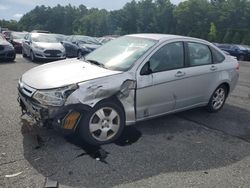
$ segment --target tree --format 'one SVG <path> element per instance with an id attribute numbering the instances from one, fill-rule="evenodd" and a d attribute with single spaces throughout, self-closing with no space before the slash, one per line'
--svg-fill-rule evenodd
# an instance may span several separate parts
<path id="1" fill-rule="evenodd" d="M 235 32 L 234 37 L 233 35 L 232 43 L 235 44 L 240 44 L 241 42 L 241 36 L 239 32 Z"/>
<path id="2" fill-rule="evenodd" d="M 216 42 L 217 40 L 217 30 L 215 24 L 212 22 L 211 21 L 210 28 L 210 32 L 208 34 L 208 40 L 212 42 Z"/>

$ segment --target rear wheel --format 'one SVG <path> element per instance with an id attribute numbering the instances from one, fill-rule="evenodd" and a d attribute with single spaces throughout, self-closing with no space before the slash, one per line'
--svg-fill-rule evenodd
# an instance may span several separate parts
<path id="1" fill-rule="evenodd" d="M 22 55 L 25 59 L 27 56 L 22 48 Z"/>
<path id="2" fill-rule="evenodd" d="M 244 61 L 244 55 L 240 55 L 238 58 L 239 61 Z"/>
<path id="3" fill-rule="evenodd" d="M 220 85 L 214 92 L 211 97 L 209 102 L 207 106 L 207 110 L 210 112 L 218 112 L 223 107 L 226 100 L 228 94 L 228 90 L 226 86 L 224 85 Z"/>
<path id="4" fill-rule="evenodd" d="M 119 105 L 113 102 L 106 101 L 97 105 L 90 111 L 84 116 L 80 123 L 79 133 L 83 140 L 90 144 L 96 145 L 100 145 L 105 144 L 112 142 L 118 138 L 121 134 L 124 128 L 125 122 L 125 118 L 123 110 Z"/>
<path id="5" fill-rule="evenodd" d="M 78 59 L 82 58 L 82 52 L 79 50 L 77 53 L 77 57 Z"/>

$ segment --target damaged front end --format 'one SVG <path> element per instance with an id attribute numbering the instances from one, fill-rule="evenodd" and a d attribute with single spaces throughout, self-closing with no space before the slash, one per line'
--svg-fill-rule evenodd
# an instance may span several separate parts
<path id="1" fill-rule="evenodd" d="M 126 119 L 126 124 L 133 124 L 135 121 L 135 94 L 136 82 L 127 76 L 122 76 L 122 74 L 114 75 L 87 81 L 60 88 L 47 90 L 37 90 L 30 87 L 21 81 L 19 82 L 18 89 L 19 93 L 18 100 L 22 110 L 23 114 L 27 114 L 37 121 L 44 125 L 48 122 L 52 124 L 54 128 L 61 130 L 65 133 L 74 133 L 80 123 L 81 118 L 98 103 L 104 100 L 116 100 L 121 104 L 124 110 Z"/>

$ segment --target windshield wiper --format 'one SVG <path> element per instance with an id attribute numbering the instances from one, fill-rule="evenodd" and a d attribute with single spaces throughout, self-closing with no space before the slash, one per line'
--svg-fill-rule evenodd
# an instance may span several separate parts
<path id="1" fill-rule="evenodd" d="M 105 65 L 95 60 L 84 59 L 85 61 L 95 65 L 99 66 L 103 68 L 106 68 Z"/>

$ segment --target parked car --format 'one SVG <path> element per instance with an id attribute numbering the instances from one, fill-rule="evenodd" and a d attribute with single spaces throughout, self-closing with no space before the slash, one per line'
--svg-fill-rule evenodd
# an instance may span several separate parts
<path id="1" fill-rule="evenodd" d="M 66 58 L 66 54 L 65 50 L 63 46 L 53 34 L 37 33 L 30 33 L 25 36 L 25 39 L 22 44 L 23 48 L 22 53 L 24 58 L 25 57 L 30 57 L 30 58 L 33 62 L 37 60 L 38 59 L 44 59 L 55 60 L 64 59 Z"/>
<path id="2" fill-rule="evenodd" d="M 247 50 L 242 46 L 241 45 L 227 44 L 218 44 L 218 47 L 222 50 L 227 52 L 231 55 L 236 57 L 238 60 L 242 61 L 247 60 L 249 55 L 248 54 Z"/>
<path id="3" fill-rule="evenodd" d="M 0 37 L 0 58 L 1 60 L 14 61 L 16 56 L 14 48 L 1 34 Z"/>
<path id="4" fill-rule="evenodd" d="M 102 44 L 104 44 L 112 40 L 117 39 L 115 37 L 109 36 L 104 36 L 106 37 L 102 37 L 97 40 Z"/>
<path id="5" fill-rule="evenodd" d="M 86 55 L 87 54 L 100 47 L 102 45 L 97 40 L 93 38 L 88 36 L 77 35 L 73 35 L 71 36 L 70 36 L 64 41 L 62 43 L 66 50 L 66 53 L 67 57 L 79 57 L 79 58 Z"/>
<path id="6" fill-rule="evenodd" d="M 239 64 L 235 58 L 226 55 L 214 45 L 204 40 L 193 38 L 172 35 L 152 34 L 137 34 L 120 37 L 106 44 L 81 59 L 69 59 L 33 68 L 20 77 L 18 86 L 19 90 L 19 100 L 22 111 L 27 113 L 35 119 L 42 122 L 52 122 L 53 126 L 67 133 L 79 133 L 84 140 L 91 144 L 105 144 L 113 141 L 119 137 L 125 126 L 144 120 L 197 107 L 205 106 L 209 112 L 217 112 L 221 110 L 229 94 L 235 87 L 239 76 L 238 72 Z"/>
<path id="7" fill-rule="evenodd" d="M 7 31 L 3 31 L 2 33 L 5 39 L 10 42 L 10 37 L 11 31 L 9 30 L 5 30 Z"/>
<path id="8" fill-rule="evenodd" d="M 31 33 L 51 33 L 49 31 L 43 30 L 35 30 L 31 31 Z"/>
<path id="9" fill-rule="evenodd" d="M 10 41 L 13 46 L 14 46 L 16 53 L 21 53 L 22 51 L 22 42 L 24 41 L 24 37 L 28 34 L 25 32 L 11 32 L 10 37 Z"/>
<path id="10" fill-rule="evenodd" d="M 64 42 L 62 41 L 66 40 L 67 36 L 62 34 L 53 34 L 57 39 L 59 42 Z"/>

